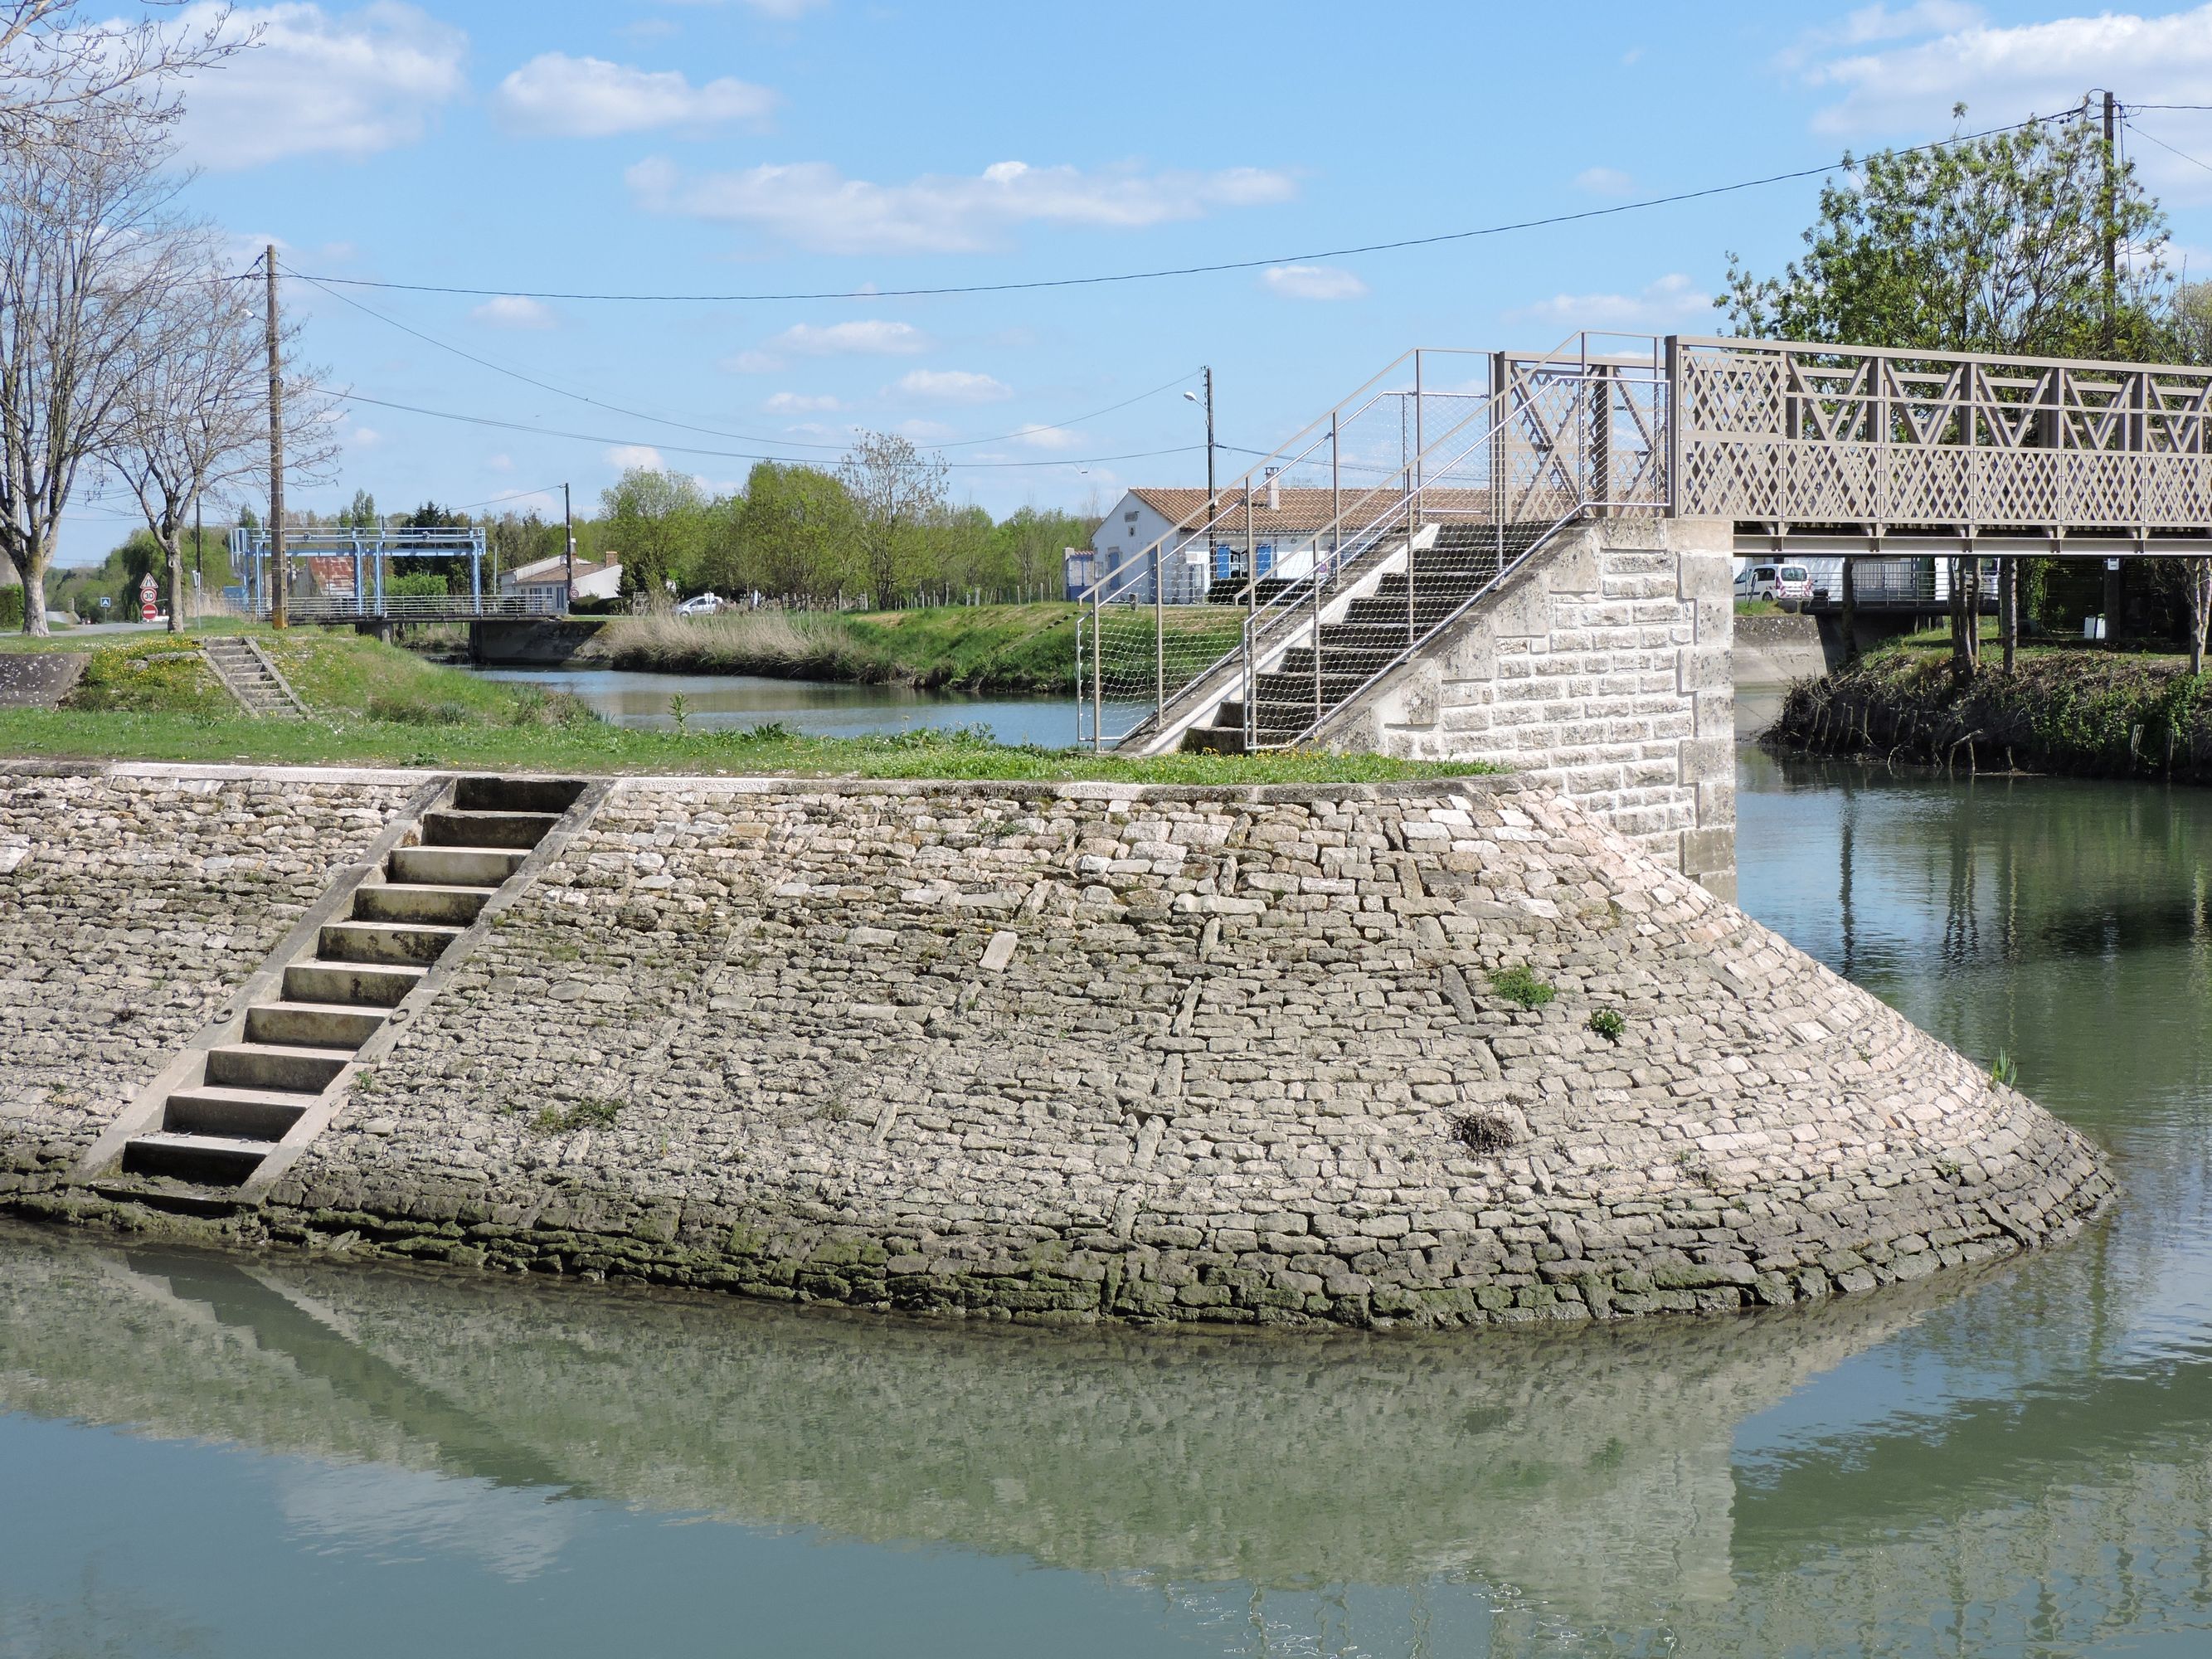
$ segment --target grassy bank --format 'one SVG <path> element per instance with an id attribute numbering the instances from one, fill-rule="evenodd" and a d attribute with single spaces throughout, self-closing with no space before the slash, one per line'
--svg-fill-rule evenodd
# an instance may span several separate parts
<path id="1" fill-rule="evenodd" d="M 574 699 L 529 686 L 485 680 L 352 635 L 300 632 L 258 637 L 317 716 L 307 721 L 252 719 L 238 710 L 186 638 L 147 635 L 97 641 L 82 680 L 58 710 L 0 710 L 0 757 L 65 760 L 145 759 L 595 773 L 637 772 L 1048 781 L 1091 780 L 1211 784 L 1376 781 L 1474 774 L 1494 769 L 1305 751 L 1249 758 L 1182 754 L 1149 760 L 1000 745 L 977 732 L 928 730 L 858 738 L 810 738 L 771 724 L 744 732 L 685 732 L 625 729 L 605 724 Z"/>
<path id="2" fill-rule="evenodd" d="M 1988 662 L 1971 675 L 1959 673 L 1943 652 L 1903 643 L 1871 653 L 1850 666 L 1792 688 L 1769 740 L 1787 747 L 1940 765 L 1960 770 L 2024 770 L 2088 776 L 2126 776 L 2212 783 L 2212 675 L 2191 676 L 2185 659 L 2073 648 L 2033 648 L 2022 650 L 2011 673 Z"/>
<path id="3" fill-rule="evenodd" d="M 1073 695 L 1075 672 L 1075 605 L 1040 603 L 1018 605 L 957 606 L 867 613 L 734 611 L 690 619 L 669 615 L 618 618 L 608 623 L 580 659 L 612 667 L 676 673 L 738 674 L 882 684 L 1006 695 Z M 1232 608 L 1170 607 L 1161 618 L 1170 659 L 1200 666 L 1230 648 L 1239 637 L 1243 613 Z M 1115 632 L 1141 633 L 1140 654 L 1149 664 L 1152 651 L 1153 612 L 1116 617 Z"/>

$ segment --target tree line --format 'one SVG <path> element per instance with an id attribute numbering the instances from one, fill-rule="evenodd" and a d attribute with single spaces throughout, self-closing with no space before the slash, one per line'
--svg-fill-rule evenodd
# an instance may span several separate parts
<path id="1" fill-rule="evenodd" d="M 790 604 L 890 608 L 915 599 L 978 596 L 990 600 L 1059 596 L 1066 548 L 1088 546 L 1097 518 L 1026 506 L 999 521 L 981 507 L 955 505 L 948 496 L 945 464 L 896 434 L 861 433 L 836 470 L 766 460 L 754 465 L 742 490 L 716 496 L 687 474 L 634 467 L 603 493 L 591 540 L 600 555 L 622 559 L 623 592 L 651 601 L 711 591 L 732 598 L 755 592 Z"/>

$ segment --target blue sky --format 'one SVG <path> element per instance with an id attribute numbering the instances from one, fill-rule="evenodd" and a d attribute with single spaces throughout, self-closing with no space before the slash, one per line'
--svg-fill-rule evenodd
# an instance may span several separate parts
<path id="1" fill-rule="evenodd" d="M 1112 7 L 854 0 L 538 0 L 533 3 L 333 3 L 240 8 L 264 43 L 188 88 L 189 203 L 236 239 L 240 268 L 271 238 L 289 268 L 318 276 L 487 290 L 479 296 L 287 283 L 307 359 L 353 393 L 340 475 L 305 504 L 331 507 L 365 487 L 389 510 L 430 499 L 464 505 L 569 481 L 586 504 L 629 463 L 658 461 L 731 489 L 759 453 L 832 461 L 854 427 L 895 429 L 947 448 L 955 495 L 992 509 L 1109 502 L 1125 484 L 1200 482 L 1202 426 L 1179 393 L 1201 362 L 1215 368 L 1222 440 L 1264 450 L 1409 345 L 1543 346 L 1579 326 L 1708 333 L 1729 250 L 1772 270 L 1793 253 L 1818 193 L 1812 179 L 1585 222 L 1406 251 L 1311 261 L 1297 254 L 1594 208 L 1820 164 L 1845 149 L 1942 137 L 1960 100 L 1971 129 L 2075 106 L 2087 88 L 2111 86 L 2130 104 L 2212 103 L 2212 5 L 2125 14 L 2051 4 L 1377 4 L 1127 0 Z M 2142 109 L 2128 140 L 2197 269 L 2212 262 L 2212 113 Z M 805 301 L 632 303 L 523 297 L 532 292 L 761 294 L 1007 283 L 1251 258 L 1272 263 L 1240 272 L 1012 294 Z M 75 503 L 62 561 L 95 560 L 129 526 L 115 498 Z M 394 323 L 595 403 L 528 384 L 393 327 Z M 435 418 L 392 404 L 510 422 L 520 430 Z"/>

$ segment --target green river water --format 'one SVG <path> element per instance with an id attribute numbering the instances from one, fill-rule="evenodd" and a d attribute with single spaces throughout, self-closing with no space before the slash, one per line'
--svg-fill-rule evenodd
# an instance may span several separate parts
<path id="1" fill-rule="evenodd" d="M 648 1656 L 1645 1655 L 2203 1655 L 2212 1638 L 2212 793 L 2040 780 L 1952 781 L 1775 760 L 1747 748 L 1741 769 L 1742 898 L 1751 912 L 1977 1057 L 2011 1056 L 2024 1087 L 2109 1147 L 2126 1190 L 2115 1212 L 2071 1246 L 1969 1279 L 1782 1315 L 1534 1337 L 1318 1338 L 964 1330 L 605 1289 L 129 1248 L 108 1239 L 0 1228 L 0 1656 Z"/>

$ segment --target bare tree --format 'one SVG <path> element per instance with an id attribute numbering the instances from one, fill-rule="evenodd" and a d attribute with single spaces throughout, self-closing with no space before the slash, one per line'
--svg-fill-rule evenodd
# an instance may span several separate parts
<path id="1" fill-rule="evenodd" d="M 145 308 L 129 344 L 111 440 L 101 458 L 135 496 L 164 557 L 171 632 L 182 631 L 185 612 L 182 534 L 199 500 L 264 477 L 267 435 L 266 349 L 260 285 L 225 271 L 216 238 L 204 230 L 179 234 L 174 256 L 166 260 L 173 283 Z M 314 483 L 326 478 L 337 453 L 333 404 L 313 371 L 295 369 L 283 388 L 288 425 L 285 470 L 288 482 Z"/>
<path id="2" fill-rule="evenodd" d="M 886 608 L 900 596 L 921 533 L 945 503 L 947 466 L 940 455 L 921 455 L 910 440 L 896 434 L 862 432 L 842 462 L 838 475 L 858 508 L 859 538 L 875 605 Z"/>
<path id="3" fill-rule="evenodd" d="M 0 153 L 0 553 L 15 564 L 23 584 L 26 632 L 46 633 L 44 583 L 60 517 L 84 462 L 106 453 L 114 442 L 137 338 L 148 316 L 176 283 L 174 222 L 169 209 L 178 185 L 158 172 L 167 155 L 159 125 L 141 121 L 127 105 L 97 117 L 108 126 L 97 143 Z"/>
<path id="4" fill-rule="evenodd" d="M 261 29 L 238 27 L 228 7 L 189 23 L 168 27 L 152 18 L 128 26 L 106 19 L 87 21 L 80 0 L 0 0 L 0 154 L 114 143 L 119 137 L 112 118 L 125 107 L 142 123 L 167 125 L 182 112 L 173 85 L 180 77 L 216 64 L 257 42 Z M 151 7 L 174 8 L 182 0 L 143 0 Z"/>

